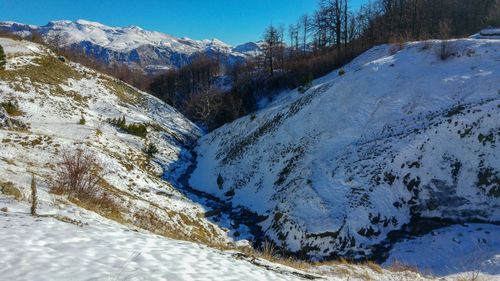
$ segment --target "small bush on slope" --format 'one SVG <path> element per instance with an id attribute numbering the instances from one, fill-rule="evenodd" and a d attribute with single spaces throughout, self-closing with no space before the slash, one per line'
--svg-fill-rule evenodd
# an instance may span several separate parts
<path id="1" fill-rule="evenodd" d="M 146 138 L 147 134 L 147 129 L 146 125 L 142 124 L 126 124 L 126 120 L 124 115 L 122 118 L 118 118 L 118 119 L 114 118 L 107 121 L 114 126 L 120 129 L 125 133 L 137 136 L 144 138 Z"/>
<path id="2" fill-rule="evenodd" d="M 77 194 L 82 194 L 95 193 L 98 183 L 104 174 L 104 172 L 98 160 L 95 155 L 88 151 L 79 149 L 75 150 L 67 150 L 63 151 L 61 159 L 58 165 L 59 169 L 56 181 L 53 187 L 53 193 L 60 193 L 67 192 Z"/>
<path id="3" fill-rule="evenodd" d="M 19 109 L 17 104 L 10 101 L 6 102 L 2 102 L 1 105 L 10 116 L 18 116 L 22 115 L 22 113 Z"/>
<path id="4" fill-rule="evenodd" d="M 112 194 L 99 190 L 98 186 L 105 174 L 105 172 L 95 155 L 85 150 L 77 149 L 75 150 L 67 150 L 63 151 L 61 159 L 57 164 L 58 170 L 55 181 L 51 186 L 51 192 L 60 195 L 68 195 L 70 201 L 86 209 L 88 209 L 112 218 L 118 221 L 122 221 L 121 213 L 121 209 L 114 198 Z"/>
<path id="5" fill-rule="evenodd" d="M 148 157 L 148 159 L 152 158 L 155 154 L 159 152 L 159 151 L 156 145 L 152 143 L 148 143 L 144 149 L 144 154 L 145 152 Z"/>
<path id="6" fill-rule="evenodd" d="M 80 126 L 81 125 L 85 125 L 86 123 L 86 121 L 83 115 L 82 115 L 79 121 Z"/>

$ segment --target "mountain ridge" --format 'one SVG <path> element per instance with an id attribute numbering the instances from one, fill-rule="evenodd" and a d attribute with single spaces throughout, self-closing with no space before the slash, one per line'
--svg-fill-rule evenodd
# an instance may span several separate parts
<path id="1" fill-rule="evenodd" d="M 221 58 L 224 63 L 230 64 L 243 61 L 258 54 L 260 50 L 259 45 L 255 44 L 250 48 L 241 49 L 241 46 L 248 46 L 248 43 L 233 47 L 217 39 L 194 40 L 187 37 L 178 38 L 171 35 L 159 32 L 145 30 L 137 26 L 113 27 L 99 23 L 80 19 L 75 21 L 65 20 L 51 21 L 47 24 L 42 26 L 24 24 L 10 21 L 0 21 L 0 31 L 11 33 L 25 37 L 35 34 L 40 35 L 45 42 L 57 47 L 83 51 L 87 54 L 107 64 L 120 63 L 126 64 L 134 68 L 151 69 L 160 69 L 178 68 L 188 63 L 201 54 L 205 54 L 214 58 Z"/>

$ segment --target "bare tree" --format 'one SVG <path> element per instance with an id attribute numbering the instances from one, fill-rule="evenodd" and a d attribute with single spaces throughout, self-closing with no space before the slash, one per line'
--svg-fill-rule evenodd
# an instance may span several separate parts
<path id="1" fill-rule="evenodd" d="M 208 93 L 200 95 L 196 95 L 191 98 L 188 106 L 188 110 L 189 114 L 194 120 L 204 124 L 208 129 L 212 129 L 214 125 L 216 116 L 221 109 L 223 105 L 222 94 L 212 91 Z"/>
<path id="2" fill-rule="evenodd" d="M 305 53 L 307 50 L 307 43 L 309 38 L 310 26 L 310 20 L 308 15 L 306 14 L 301 17 L 299 21 L 300 24 L 299 25 L 302 29 L 302 51 Z"/>
<path id="3" fill-rule="evenodd" d="M 264 36 L 264 45 L 263 47 L 265 59 L 265 63 L 269 71 L 270 75 L 273 75 L 275 70 L 276 64 L 279 58 L 279 54 L 281 46 L 280 30 L 271 25 L 266 29 Z"/>

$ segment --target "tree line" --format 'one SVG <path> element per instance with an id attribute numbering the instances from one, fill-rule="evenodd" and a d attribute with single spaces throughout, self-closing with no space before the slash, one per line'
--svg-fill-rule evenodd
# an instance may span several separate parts
<path id="1" fill-rule="evenodd" d="M 173 69 L 155 77 L 150 77 L 139 71 L 131 69 L 124 65 L 107 65 L 89 57 L 81 51 L 70 49 L 57 49 L 58 52 L 73 60 L 111 75 L 153 94 L 179 110 L 192 120 L 210 130 L 256 110 L 260 101 L 271 98 L 281 91 L 298 87 L 304 92 L 312 80 L 327 74 L 335 69 L 339 68 L 363 52 L 376 45 L 384 43 L 400 43 L 413 40 L 440 39 L 466 37 L 489 25 L 500 26 L 500 0 L 371 0 L 354 11 L 350 8 L 351 0 L 319 0 L 317 10 L 309 15 L 303 15 L 287 27 L 270 25 L 263 32 L 261 46 L 262 54 L 243 63 L 228 64 L 226 59 L 219 57 L 215 58 L 200 54 L 189 64 L 178 69 Z M 220 87 L 223 81 L 228 81 L 229 87 Z M 38 37 L 33 40 L 41 41 Z"/>
<path id="2" fill-rule="evenodd" d="M 316 11 L 311 15 L 303 15 L 287 27 L 270 25 L 265 30 L 262 37 L 262 55 L 246 62 L 228 67 L 221 66 L 218 61 L 205 57 L 185 67 L 157 77 L 151 84 L 151 92 L 182 111 L 190 118 L 204 125 L 210 130 L 256 110 L 258 102 L 265 98 L 271 98 L 280 91 L 297 87 L 303 89 L 314 79 L 322 76 L 340 67 L 371 47 L 384 43 L 401 43 L 406 41 L 466 37 L 489 25 L 500 25 L 500 0 L 379 0 L 369 1 L 356 10 L 350 9 L 350 0 L 320 0 Z M 221 92 L 214 83 L 216 76 L 226 75 L 233 82 L 230 91 Z"/>

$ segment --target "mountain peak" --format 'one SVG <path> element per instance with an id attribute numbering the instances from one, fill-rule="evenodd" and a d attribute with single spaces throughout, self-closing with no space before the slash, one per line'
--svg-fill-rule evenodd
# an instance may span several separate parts
<path id="1" fill-rule="evenodd" d="M 89 21 L 87 20 L 79 19 L 75 21 L 76 24 L 89 26 L 102 27 L 106 27 L 106 26 L 98 22 Z"/>

